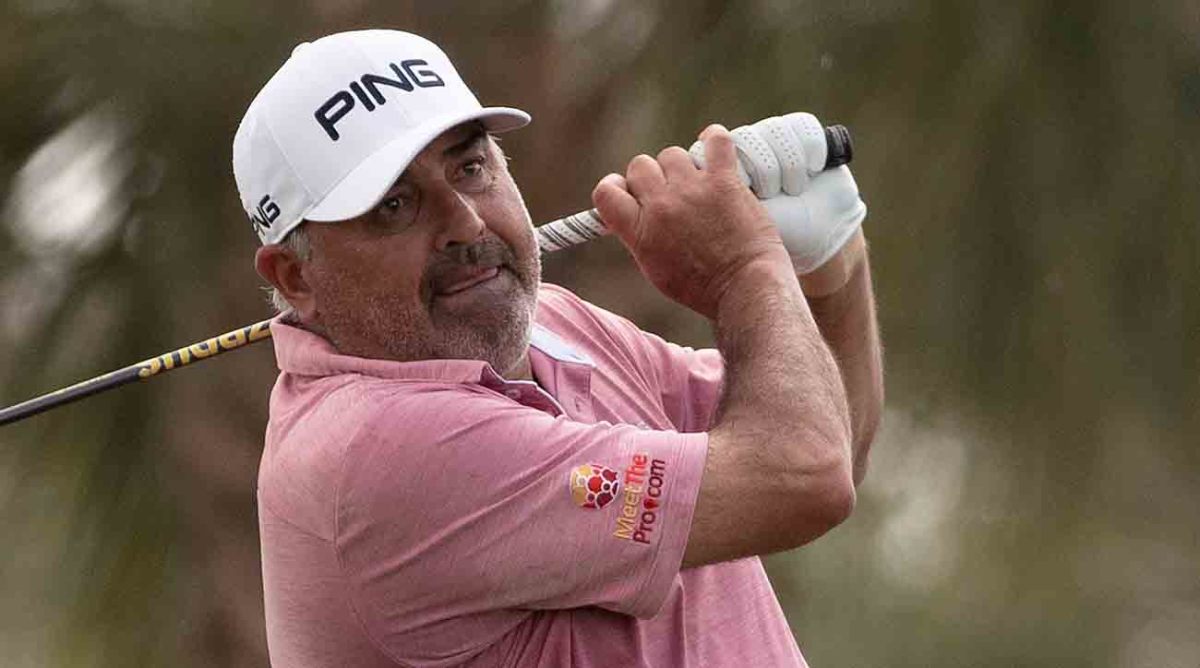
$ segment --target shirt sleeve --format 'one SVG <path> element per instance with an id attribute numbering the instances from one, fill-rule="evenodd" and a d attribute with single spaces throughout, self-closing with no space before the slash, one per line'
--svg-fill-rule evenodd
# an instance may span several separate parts
<path id="1" fill-rule="evenodd" d="M 649 366 L 657 371 L 663 406 L 669 419 L 681 432 L 697 432 L 706 431 L 710 428 L 720 397 L 724 375 L 724 365 L 722 355 L 715 349 L 693 349 L 666 341 L 654 334 L 639 330 L 643 352 L 649 359 Z"/>
<path id="2" fill-rule="evenodd" d="M 639 617 L 652 617 L 665 601 L 681 564 L 707 452 L 707 434 L 648 430 L 629 425 L 583 424 L 524 405 L 477 386 L 426 387 L 387 396 L 377 418 L 362 424 L 347 452 L 338 492 L 336 550 L 358 611 L 371 636 L 390 649 L 403 647 L 409 658 L 451 657 L 465 638 L 484 646 L 517 624 L 523 611 L 596 606 Z"/>
<path id="3" fill-rule="evenodd" d="M 724 363 L 720 352 L 715 349 L 695 349 L 674 344 L 640 328 L 626 318 L 589 303 L 579 301 L 597 321 L 632 354 L 637 356 L 634 366 L 653 376 L 647 380 L 658 386 L 665 414 L 680 432 L 701 432 L 709 429 L 720 399 L 724 377 Z"/>

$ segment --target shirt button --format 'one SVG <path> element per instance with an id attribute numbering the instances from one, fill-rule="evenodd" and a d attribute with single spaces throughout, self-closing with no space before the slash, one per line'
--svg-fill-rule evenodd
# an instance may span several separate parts
<path id="1" fill-rule="evenodd" d="M 521 390 L 513 388 L 515 389 L 509 389 L 505 391 L 506 396 L 513 399 L 518 399 L 521 395 Z"/>
<path id="2" fill-rule="evenodd" d="M 574 401 L 575 408 L 579 411 L 584 411 L 585 403 L 583 399 L 577 396 Z"/>

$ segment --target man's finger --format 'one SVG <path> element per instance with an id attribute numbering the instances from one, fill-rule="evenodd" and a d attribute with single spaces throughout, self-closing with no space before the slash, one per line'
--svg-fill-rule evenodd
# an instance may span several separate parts
<path id="1" fill-rule="evenodd" d="M 700 136 L 704 143 L 705 163 L 705 170 L 715 173 L 735 172 L 738 161 L 733 140 L 729 132 L 725 127 L 718 124 L 707 126 Z"/>
<path id="2" fill-rule="evenodd" d="M 803 147 L 803 153 L 807 171 L 810 176 L 820 173 L 825 167 L 828 155 L 828 148 L 825 129 L 817 117 L 810 113 L 804 112 L 794 112 L 781 117 L 787 126 Z"/>
<path id="3" fill-rule="evenodd" d="M 640 154 L 632 159 L 626 170 L 627 192 L 640 201 L 651 193 L 662 187 L 666 184 L 666 177 L 663 172 L 662 168 L 656 160 L 645 154 Z"/>
<path id="4" fill-rule="evenodd" d="M 706 169 L 706 161 L 704 153 L 704 144 L 702 140 L 696 140 L 689 149 L 689 154 L 697 167 L 702 170 Z M 737 166 L 737 172 L 739 180 L 743 185 L 749 186 L 751 183 L 750 177 L 739 159 Z"/>
<path id="5" fill-rule="evenodd" d="M 693 176 L 697 173 L 697 168 L 689 154 L 678 146 L 671 146 L 662 150 L 657 157 L 659 163 L 668 182 L 676 182 Z"/>
<path id="6" fill-rule="evenodd" d="M 639 220 L 640 206 L 637 201 L 628 191 L 628 185 L 625 177 L 614 173 L 606 176 L 598 182 L 592 193 L 592 201 L 605 225 L 622 239 L 628 238 Z"/>
<path id="7" fill-rule="evenodd" d="M 766 141 L 778 163 L 780 184 L 784 193 L 795 196 L 800 195 L 808 185 L 809 173 L 805 150 L 799 135 L 785 118 L 771 117 L 755 123 L 752 128 Z"/>
<path id="8" fill-rule="evenodd" d="M 772 147 L 759 133 L 755 127 L 743 126 L 732 131 L 732 136 L 737 148 L 740 160 L 750 176 L 752 188 L 759 198 L 766 199 L 777 195 L 780 191 L 780 166 Z"/>

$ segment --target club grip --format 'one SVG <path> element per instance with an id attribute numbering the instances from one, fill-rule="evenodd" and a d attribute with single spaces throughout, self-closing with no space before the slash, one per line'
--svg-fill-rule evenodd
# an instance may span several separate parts
<path id="1" fill-rule="evenodd" d="M 584 243 L 593 239 L 606 235 L 608 231 L 598 213 L 595 209 L 589 209 L 539 226 L 535 231 L 537 242 L 542 253 L 550 253 Z M 827 150 L 825 170 L 848 164 L 853 159 L 853 146 L 849 130 L 844 125 L 836 124 L 824 128 Z"/>
<path id="2" fill-rule="evenodd" d="M 844 125 L 836 124 L 825 127 L 825 134 L 827 146 L 827 156 L 824 169 L 828 170 L 851 162 L 853 157 L 853 145 L 849 131 Z"/>

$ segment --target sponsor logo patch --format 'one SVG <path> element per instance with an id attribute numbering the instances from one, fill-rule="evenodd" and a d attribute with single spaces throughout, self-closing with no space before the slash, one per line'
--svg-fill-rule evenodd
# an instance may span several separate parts
<path id="1" fill-rule="evenodd" d="M 617 471 L 599 464 L 592 463 L 578 466 L 570 472 L 569 483 L 572 498 L 576 504 L 584 508 L 595 509 L 603 508 L 614 500 L 620 492 L 621 485 Z"/>
<path id="2" fill-rule="evenodd" d="M 646 454 L 635 454 L 625 472 L 621 507 L 615 524 L 614 537 L 646 545 L 650 544 L 659 519 L 667 466 L 664 460 L 652 459 Z"/>

